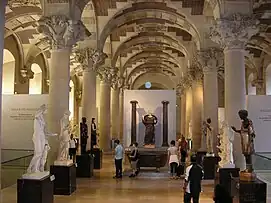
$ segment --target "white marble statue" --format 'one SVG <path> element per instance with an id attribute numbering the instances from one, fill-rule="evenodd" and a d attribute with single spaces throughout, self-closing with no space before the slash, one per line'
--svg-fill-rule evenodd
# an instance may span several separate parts
<path id="1" fill-rule="evenodd" d="M 45 112 L 46 113 L 47 109 L 46 105 L 42 105 L 37 111 L 35 115 L 34 122 L 34 131 L 32 141 L 33 139 L 34 147 L 34 155 L 28 168 L 27 171 L 28 174 L 25 174 L 25 177 L 27 177 L 31 174 L 42 173 L 44 172 L 44 167 L 47 159 L 47 155 L 50 148 L 48 141 L 48 136 L 54 136 L 57 134 L 50 134 L 46 132 L 46 123 L 44 117 Z"/>
<path id="2" fill-rule="evenodd" d="M 232 144 L 234 140 L 234 133 L 229 125 L 226 124 L 226 122 L 220 122 L 220 130 L 219 135 L 220 133 L 219 139 L 220 137 L 221 145 L 217 148 L 219 148 L 221 152 L 219 154 L 220 158 L 221 156 L 221 161 L 219 162 L 220 166 L 220 167 L 227 168 L 232 168 L 236 166 L 234 166 L 233 155 L 233 151 Z"/>
<path id="3" fill-rule="evenodd" d="M 206 143 L 207 153 L 210 155 L 214 154 L 213 153 L 213 127 L 211 125 L 211 120 L 209 117 L 206 121 Z"/>
<path id="4" fill-rule="evenodd" d="M 59 144 L 59 148 L 57 160 L 55 163 L 56 165 L 61 162 L 65 163 L 70 162 L 69 151 L 70 132 L 70 123 L 69 121 L 70 111 L 68 111 L 64 113 L 64 115 L 60 121 L 60 129 Z"/>
<path id="5" fill-rule="evenodd" d="M 190 121 L 189 123 L 188 136 L 189 139 L 192 139 L 192 122 Z"/>

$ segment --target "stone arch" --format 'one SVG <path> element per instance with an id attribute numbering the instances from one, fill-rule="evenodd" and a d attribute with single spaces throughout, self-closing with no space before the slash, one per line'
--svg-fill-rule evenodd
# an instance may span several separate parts
<path id="1" fill-rule="evenodd" d="M 98 49 L 103 52 L 104 45 L 105 43 L 107 38 L 113 30 L 118 28 L 121 25 L 123 25 L 137 19 L 156 18 L 163 19 L 171 21 L 171 23 L 176 25 L 179 28 L 184 30 L 192 35 L 199 49 L 200 43 L 200 35 L 198 31 L 195 26 L 188 21 L 185 16 L 177 13 L 172 11 L 174 10 L 168 7 L 161 8 L 155 7 L 155 4 L 153 4 L 152 7 L 148 8 L 147 10 L 142 8 L 136 8 L 136 9 L 132 11 L 131 8 L 128 8 L 120 11 L 111 18 L 106 25 L 102 31 L 99 38 Z"/>

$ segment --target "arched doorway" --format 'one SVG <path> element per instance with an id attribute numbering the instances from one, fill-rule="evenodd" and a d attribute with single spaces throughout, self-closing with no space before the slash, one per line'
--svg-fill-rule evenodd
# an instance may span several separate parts
<path id="1" fill-rule="evenodd" d="M 31 70 L 34 74 L 32 79 L 29 80 L 29 94 L 42 94 L 42 71 L 39 65 L 35 63 L 31 65 Z"/>
<path id="2" fill-rule="evenodd" d="M 75 100 L 74 95 L 74 84 L 72 80 L 70 80 L 70 86 L 69 101 L 69 111 L 71 112 L 70 119 L 71 121 L 74 117 L 74 98 Z"/>
<path id="3" fill-rule="evenodd" d="M 2 90 L 2 94 L 14 94 L 14 90 L 15 74 L 15 59 L 12 53 L 6 49 L 4 49 L 3 58 L 3 79 L 2 86 L 3 84 Z"/>
<path id="4" fill-rule="evenodd" d="M 251 73 L 248 78 L 248 93 L 246 94 L 251 95 L 256 95 L 256 87 L 252 85 L 253 81 L 254 81 L 254 77 L 253 73 Z"/>

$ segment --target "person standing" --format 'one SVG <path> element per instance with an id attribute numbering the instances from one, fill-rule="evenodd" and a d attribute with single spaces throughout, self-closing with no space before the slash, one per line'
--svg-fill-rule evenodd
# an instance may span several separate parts
<path id="1" fill-rule="evenodd" d="M 80 129 L 81 145 L 81 154 L 85 154 L 86 153 L 86 149 L 88 136 L 88 127 L 86 123 L 87 121 L 86 117 L 82 117 L 82 122 L 80 124 Z"/>
<path id="2" fill-rule="evenodd" d="M 171 178 L 177 178 L 176 174 L 177 172 L 177 168 L 179 164 L 178 152 L 178 148 L 175 146 L 175 142 L 173 139 L 170 144 L 170 147 L 168 149 L 168 162 L 170 166 Z"/>
<path id="3" fill-rule="evenodd" d="M 188 145 L 186 140 L 184 136 L 182 135 L 180 143 L 180 147 L 181 159 L 181 163 L 184 164 L 186 160 L 187 155 Z"/>
<path id="4" fill-rule="evenodd" d="M 184 196 L 184 203 L 191 203 L 191 199 L 193 199 L 193 203 L 198 203 L 199 201 L 200 194 L 201 190 L 201 182 L 203 178 L 203 174 L 204 175 L 202 167 L 196 163 L 197 159 L 196 155 L 192 155 L 191 158 L 191 165 L 186 168 L 185 177 L 185 181 L 184 186 L 183 188 L 185 193 Z"/>
<path id="5" fill-rule="evenodd" d="M 133 149 L 130 156 L 131 163 L 132 173 L 129 177 L 136 177 L 138 174 L 138 168 L 139 154 L 138 150 L 137 146 L 138 148 L 138 144 L 136 141 L 133 145 Z"/>
<path id="6" fill-rule="evenodd" d="M 73 136 L 73 134 L 71 134 L 69 144 L 70 144 L 69 151 L 70 158 L 74 161 L 72 162 L 75 163 L 76 157 L 76 145 L 77 141 Z"/>
<path id="7" fill-rule="evenodd" d="M 91 151 L 96 144 L 97 146 L 97 136 L 96 138 L 97 135 L 97 131 L 96 133 L 97 130 L 95 120 L 95 118 L 92 118 L 91 127 Z"/>
<path id="8" fill-rule="evenodd" d="M 119 140 L 115 140 L 116 147 L 115 148 L 115 160 L 116 176 L 115 174 L 114 178 L 122 178 L 122 163 L 124 151 L 122 145 L 121 145 Z"/>

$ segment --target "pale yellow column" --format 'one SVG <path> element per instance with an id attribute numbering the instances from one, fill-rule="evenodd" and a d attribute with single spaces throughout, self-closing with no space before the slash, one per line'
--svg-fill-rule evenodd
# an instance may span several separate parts
<path id="1" fill-rule="evenodd" d="M 6 0 L 2 0 L 0 3 L 0 71 L 2 74 L 3 66 L 3 58 L 4 40 L 4 32 L 5 18 L 5 14 Z M 0 125 L 2 122 L 2 115 L 2 100 L 0 100 Z M 2 94 L 2 77 L 0 77 L 0 88 Z M 0 148 L 1 146 L 1 139 L 2 135 L 1 130 L 1 124 L 0 127 Z M 1 162 L 0 164 L 0 187 L 1 189 Z M 0 190 L 0 197 L 2 197 L 1 195 L 1 191 L 3 190 Z M 0 161 L 1 159 L 1 152 L 0 154 Z"/>
<path id="2" fill-rule="evenodd" d="M 187 95 L 183 94 L 181 96 L 181 108 L 180 106 L 181 112 L 181 134 L 185 136 L 186 128 L 186 96 Z"/>
<path id="3" fill-rule="evenodd" d="M 120 122 L 119 115 L 120 111 L 119 107 L 120 103 L 119 97 L 120 95 L 120 91 L 118 87 L 113 87 L 111 90 L 111 124 L 111 128 L 112 132 L 111 134 L 113 139 L 119 139 L 119 132 Z"/>
<path id="4" fill-rule="evenodd" d="M 203 101 L 203 90 L 202 81 L 200 81 L 194 80 L 192 83 L 192 150 L 194 151 L 198 151 L 201 147 L 202 127 L 202 121 Z"/>
<path id="5" fill-rule="evenodd" d="M 88 67 L 83 70 L 83 79 L 82 106 L 82 116 L 87 118 L 87 123 L 89 127 L 88 134 L 89 137 L 87 145 L 87 150 L 90 150 L 91 132 L 91 122 L 92 118 L 95 118 L 95 120 L 97 116 L 96 115 L 96 72 L 92 70 L 92 67 Z"/>
<path id="6" fill-rule="evenodd" d="M 122 143 L 123 143 L 123 123 L 124 115 L 123 117 L 124 111 L 124 91 L 122 87 L 120 90 L 120 95 L 119 104 L 120 102 L 119 109 L 119 115 L 120 121 L 119 134 L 119 138 Z"/>
<path id="7" fill-rule="evenodd" d="M 97 127 L 99 132 L 100 124 L 100 97 L 101 93 L 100 90 L 100 86 L 101 82 L 99 77 L 96 77 L 96 110 L 97 120 L 96 118 L 97 122 L 98 126 Z"/>
<path id="8" fill-rule="evenodd" d="M 105 81 L 101 81 L 100 86 L 100 131 L 99 144 L 101 149 L 105 151 L 109 151 L 110 149 L 110 140 L 111 136 L 110 131 L 110 104 L 111 90 L 111 86 L 109 82 Z"/>
<path id="9" fill-rule="evenodd" d="M 49 74 L 50 72 L 49 92 L 48 119 L 49 131 L 51 132 L 60 134 L 60 119 L 64 116 L 65 111 L 69 110 L 69 97 L 70 85 L 69 87 L 70 79 L 70 48 L 64 49 L 53 49 L 51 52 L 51 61 L 50 68 Z M 48 159 L 48 164 L 52 164 L 56 158 L 58 150 L 58 137 L 49 137 L 49 142 L 50 148 Z"/>
<path id="10" fill-rule="evenodd" d="M 185 125 L 186 126 L 185 133 L 185 137 L 189 139 L 192 139 L 192 128 L 189 126 L 192 126 L 192 119 L 191 121 L 192 115 L 191 117 L 192 111 L 192 89 L 190 88 L 189 87 L 186 91 L 186 118 L 185 116 L 186 120 Z"/>

